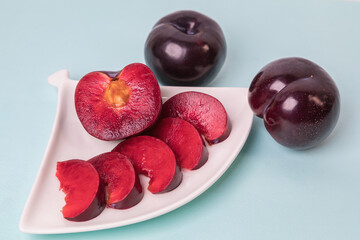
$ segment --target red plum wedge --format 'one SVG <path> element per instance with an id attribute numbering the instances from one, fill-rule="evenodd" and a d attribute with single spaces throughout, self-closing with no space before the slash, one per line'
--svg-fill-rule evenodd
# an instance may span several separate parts
<path id="1" fill-rule="evenodd" d="M 213 96 L 204 93 L 192 91 L 187 91 L 175 95 L 166 101 L 163 105 L 162 113 L 161 114 L 162 118 L 169 117 L 179 118 L 187 121 L 193 125 L 205 138 L 209 144 L 215 144 L 225 140 L 229 135 L 231 131 L 231 125 L 225 109 L 221 102 Z"/>
<path id="2" fill-rule="evenodd" d="M 60 183 L 60 189 L 66 194 L 65 199 L 66 204 L 63 206 L 62 211 L 63 217 L 72 221 L 86 221 L 96 217 L 102 212 L 106 205 L 105 192 L 100 180 L 99 175 L 93 165 L 88 162 L 83 160 L 74 159 L 56 163 L 57 167 L 56 175 Z"/>
<path id="3" fill-rule="evenodd" d="M 199 168 L 207 162 L 209 153 L 205 145 L 201 136 L 197 130 L 193 125 L 186 121 L 178 118 L 164 118 L 158 121 L 155 127 L 151 132 L 151 135 L 160 139 L 166 143 L 173 151 L 176 157 L 176 159 L 180 167 L 185 169 L 194 170 Z"/>
<path id="4" fill-rule="evenodd" d="M 119 143 L 112 151 L 118 152 L 130 158 L 133 163 L 137 173 L 147 175 L 150 179 L 148 189 L 151 193 L 159 193 L 168 192 L 176 188 L 182 182 L 182 174 L 176 162 L 175 155 L 168 145 L 159 139 L 149 136 L 136 136 L 127 139 Z"/>
<path id="5" fill-rule="evenodd" d="M 126 209 L 132 207 L 137 204 L 142 200 L 144 193 L 142 190 L 138 176 L 135 172 L 133 165 L 129 158 L 117 152 L 107 152 L 94 157 L 89 160 L 88 161 L 95 167 L 99 174 L 100 178 L 103 182 L 105 186 L 107 194 L 107 206 L 111 208 L 120 209 Z"/>

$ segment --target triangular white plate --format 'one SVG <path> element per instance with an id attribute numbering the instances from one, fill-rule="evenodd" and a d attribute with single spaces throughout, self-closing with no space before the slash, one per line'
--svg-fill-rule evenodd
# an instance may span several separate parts
<path id="1" fill-rule="evenodd" d="M 44 157 L 34 184 L 22 214 L 19 226 L 20 230 L 27 233 L 46 234 L 64 233 L 90 231 L 117 227 L 132 224 L 153 218 L 173 210 L 187 203 L 197 197 L 217 181 L 228 168 L 237 156 L 246 141 L 253 122 L 253 114 L 248 104 L 247 98 L 248 88 L 185 87 L 161 87 L 163 101 L 180 92 L 192 90 L 207 93 L 219 99 L 226 109 L 232 125 L 231 135 L 223 142 L 208 147 L 209 153 L 208 162 L 200 169 L 193 171 L 183 171 L 183 180 L 179 187 L 168 193 L 154 195 L 147 191 L 148 178 L 141 176 L 141 181 L 145 190 L 144 198 L 138 205 L 126 210 L 105 209 L 99 216 L 91 220 L 83 222 L 72 222 L 64 219 L 60 211 L 64 203 L 64 193 L 59 190 L 59 182 L 55 175 L 56 171 L 56 162 L 77 158 L 86 160 L 103 152 L 111 151 L 118 142 L 101 141 L 91 136 L 85 131 L 77 117 L 74 105 L 74 92 L 77 82 L 69 79 L 67 69 L 52 74 L 49 78 L 49 83 L 58 87 L 58 107 L 52 133 Z"/>

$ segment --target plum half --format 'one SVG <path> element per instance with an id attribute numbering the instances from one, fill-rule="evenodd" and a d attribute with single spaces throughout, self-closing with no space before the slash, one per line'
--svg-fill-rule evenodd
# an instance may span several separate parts
<path id="1" fill-rule="evenodd" d="M 148 190 L 153 193 L 161 193 L 168 192 L 176 188 L 182 182 L 182 174 L 179 167 L 176 162 L 175 155 L 168 145 L 159 139 L 151 136 L 147 136 L 137 136 L 129 138 L 119 143 L 112 151 L 114 152 L 118 152 L 130 158 L 133 163 L 137 173 L 146 175 L 150 178 Z"/>
<path id="2" fill-rule="evenodd" d="M 307 149 L 313 147 L 321 142 L 331 133 L 335 126 L 339 117 L 340 111 L 340 96 L 336 84 L 329 74 L 323 68 L 307 59 L 296 57 L 278 59 L 264 66 L 254 78 L 250 85 L 248 98 L 250 106 L 255 114 L 259 117 L 263 118 L 266 129 L 277 142 L 287 147 L 297 149 Z"/>
<path id="3" fill-rule="evenodd" d="M 193 125 L 205 138 L 209 144 L 215 144 L 225 140 L 229 135 L 231 131 L 231 125 L 225 109 L 221 102 L 213 96 L 204 93 L 193 91 L 187 91 L 175 95 L 168 99 L 163 105 L 161 116 L 162 118 L 167 117 L 179 118 L 187 121 Z"/>
<path id="4" fill-rule="evenodd" d="M 62 207 L 62 213 L 64 218 L 73 221 L 86 221 L 96 217 L 102 212 L 106 205 L 105 192 L 98 173 L 91 163 L 83 160 L 73 159 L 57 163 L 57 167 L 56 176 L 60 182 L 60 189 L 66 194 L 65 199 L 66 204 Z"/>
<path id="5" fill-rule="evenodd" d="M 197 130 L 193 125 L 186 121 L 178 118 L 170 118 L 164 118 L 158 121 L 155 127 L 151 131 L 151 135 L 164 141 L 173 151 L 175 155 L 177 161 L 180 167 L 185 169 L 194 170 L 199 168 L 207 162 L 209 153 L 205 145 L 201 136 Z"/>
<path id="6" fill-rule="evenodd" d="M 107 152 L 94 157 L 88 160 L 97 170 L 101 179 L 105 186 L 107 195 L 107 206 L 111 208 L 120 209 L 126 209 L 132 207 L 137 204 L 142 200 L 144 193 L 141 186 L 138 176 L 135 172 L 133 165 L 129 158 L 117 152 Z"/>
<path id="7" fill-rule="evenodd" d="M 81 123 L 87 132 L 91 135 L 102 140 L 119 140 L 139 133 L 151 126 L 157 119 L 161 110 L 162 103 L 160 89 L 159 85 L 153 73 L 146 65 L 139 63 L 134 63 L 128 65 L 119 72 L 115 72 L 97 71 L 86 74 L 78 83 L 75 90 L 75 106 L 77 115 Z"/>

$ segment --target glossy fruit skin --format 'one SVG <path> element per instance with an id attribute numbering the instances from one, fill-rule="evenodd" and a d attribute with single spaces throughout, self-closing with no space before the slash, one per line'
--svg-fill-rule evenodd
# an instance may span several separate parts
<path id="1" fill-rule="evenodd" d="M 250 86 L 248 98 L 250 106 L 255 114 L 259 117 L 264 119 L 264 123 L 267 130 L 276 141 L 287 147 L 297 149 L 307 149 L 315 146 L 324 140 L 333 130 L 338 120 L 340 112 L 340 95 L 337 87 L 334 81 L 328 73 L 318 65 L 306 59 L 297 57 L 285 58 L 274 61 L 263 67 L 253 80 Z"/>
<path id="2" fill-rule="evenodd" d="M 220 70 L 225 61 L 226 53 L 226 43 L 224 35 L 219 25 L 212 19 L 198 12 L 192 11 L 177 11 L 162 18 L 157 22 L 148 36 L 145 45 L 145 59 L 147 64 L 154 72 L 157 77 L 163 84 L 170 85 L 204 85 L 213 80 Z"/>

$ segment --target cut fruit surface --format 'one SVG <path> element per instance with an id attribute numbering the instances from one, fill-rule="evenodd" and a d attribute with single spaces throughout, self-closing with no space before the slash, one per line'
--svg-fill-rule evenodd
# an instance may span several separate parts
<path id="1" fill-rule="evenodd" d="M 135 63 L 127 66 L 122 70 L 118 72 L 97 71 L 86 74 L 78 83 L 75 90 L 75 106 L 78 117 L 84 128 L 90 135 L 103 140 L 119 140 L 139 133 L 149 127 L 157 120 L 160 112 L 162 103 L 160 89 L 159 85 L 153 73 L 146 65 L 139 63 Z"/>
<path id="2" fill-rule="evenodd" d="M 177 118 L 169 118 L 171 117 L 159 120 L 155 127 L 151 132 L 151 135 L 160 139 L 166 143 L 173 151 L 175 155 L 177 161 L 180 167 L 192 170 L 197 169 L 204 165 L 208 158 L 208 151 L 199 133 L 195 127 L 187 121 Z"/>
<path id="3" fill-rule="evenodd" d="M 209 144 L 214 144 L 223 141 L 229 136 L 231 129 L 231 125 L 225 109 L 219 100 L 212 96 L 204 93 L 192 91 L 184 92 L 175 95 L 169 99 L 163 104 L 162 117 L 173 117 L 185 120 L 192 124 L 205 138 Z"/>
<path id="4" fill-rule="evenodd" d="M 117 152 L 107 152 L 94 157 L 89 160 L 88 161 L 95 167 L 99 174 L 100 178 L 106 186 L 107 196 L 107 206 L 112 208 L 121 209 L 126 209 L 131 207 L 135 205 L 140 202 L 144 194 L 142 190 L 138 176 L 135 172 L 134 168 L 131 162 L 128 157 Z"/>
<path id="5" fill-rule="evenodd" d="M 104 189 L 100 182 L 99 175 L 93 165 L 83 160 L 75 159 L 57 163 L 57 170 L 56 175 L 60 182 L 60 189 L 66 194 L 65 199 L 66 204 L 63 208 L 62 211 L 64 218 L 74 221 L 84 221 L 89 220 L 99 215 L 103 210 L 105 206 L 105 194 Z"/>
<path id="6" fill-rule="evenodd" d="M 118 144 L 112 151 L 118 152 L 125 155 L 130 158 L 133 163 L 137 173 L 146 175 L 150 178 L 148 190 L 153 193 L 167 192 L 176 188 L 181 182 L 182 178 L 182 174 L 176 162 L 175 155 L 168 145 L 159 139 L 149 136 L 135 136 L 127 139 Z"/>

